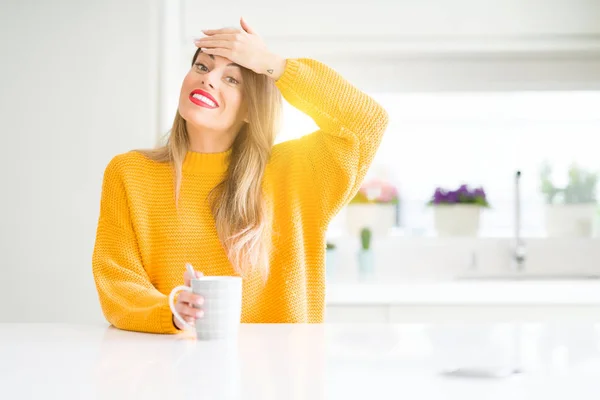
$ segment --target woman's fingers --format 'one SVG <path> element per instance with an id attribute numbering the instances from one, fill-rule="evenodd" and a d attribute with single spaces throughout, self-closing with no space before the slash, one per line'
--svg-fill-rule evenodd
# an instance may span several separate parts
<path id="1" fill-rule="evenodd" d="M 203 311 L 199 307 L 203 302 L 203 297 L 186 292 L 182 292 L 179 297 L 175 306 L 176 310 L 185 318 L 190 317 L 195 319 L 203 316 Z M 191 306 L 195 304 L 195 307 Z"/>
<path id="2" fill-rule="evenodd" d="M 180 303 L 175 306 L 178 313 L 185 319 L 190 318 L 194 320 L 195 322 L 195 319 L 203 317 L 204 313 L 205 312 L 201 309 L 196 308 L 192 307 L 185 303 Z"/>
<path id="3" fill-rule="evenodd" d="M 212 29 L 202 30 L 203 33 L 207 35 L 224 34 L 240 33 L 242 31 L 238 28 L 222 28 L 220 29 Z"/>
<path id="4" fill-rule="evenodd" d="M 191 287 L 191 280 L 192 278 L 187 270 L 184 273 L 184 285 L 189 287 L 190 285 Z M 181 294 L 188 293 L 186 292 L 182 292 Z"/>
<path id="5" fill-rule="evenodd" d="M 231 49 L 215 48 L 203 48 L 202 52 L 208 54 L 210 54 L 220 56 L 231 60 L 232 58 L 232 53 Z"/>
<path id="6" fill-rule="evenodd" d="M 225 33 L 233 33 L 246 32 L 250 34 L 257 34 L 248 24 L 242 16 L 240 19 L 240 25 L 242 29 L 232 27 L 217 29 L 212 29 L 202 30 L 202 32 L 208 35 L 211 35 Z"/>
<path id="7" fill-rule="evenodd" d="M 250 34 L 256 34 L 256 33 L 247 23 L 244 19 L 243 17 L 241 18 L 240 19 L 240 24 L 243 30 Z"/>
<path id="8" fill-rule="evenodd" d="M 184 273 L 184 285 L 189 287 L 191 283 L 191 277 L 188 271 L 186 270 Z M 196 275 L 195 279 L 202 277 L 203 275 L 203 273 L 199 271 L 194 271 Z"/>
<path id="9" fill-rule="evenodd" d="M 202 318 L 204 314 L 203 310 L 196 308 L 204 303 L 204 298 L 200 295 L 185 291 L 181 291 L 178 296 L 175 308 L 184 320 L 189 324 L 193 325 L 198 318 Z M 189 287 L 191 283 L 192 277 L 187 270 L 184 273 L 184 284 Z M 202 277 L 203 273 L 199 271 L 194 271 L 195 275 L 194 279 Z M 192 304 L 197 306 L 192 308 Z"/>
<path id="10" fill-rule="evenodd" d="M 240 33 L 230 33 L 228 34 L 216 34 L 199 38 L 195 38 L 194 41 L 197 42 L 211 40 L 234 41 L 243 39 L 244 34 Z"/>
<path id="11" fill-rule="evenodd" d="M 224 48 L 231 49 L 233 46 L 234 41 L 224 40 L 217 40 L 202 38 L 204 39 L 197 40 L 195 43 L 197 47 L 206 48 Z"/>
<path id="12" fill-rule="evenodd" d="M 204 313 L 202 309 L 196 308 L 203 304 L 204 300 L 202 296 L 187 292 L 181 292 L 178 298 L 175 308 L 184 318 L 189 317 L 194 319 L 202 317 Z M 192 305 L 196 305 L 196 307 L 192 307 Z"/>
<path id="13" fill-rule="evenodd" d="M 203 304 L 204 302 L 204 298 L 200 295 L 184 291 L 182 291 L 179 295 L 178 299 L 177 301 L 182 303 L 198 305 L 198 306 Z"/>

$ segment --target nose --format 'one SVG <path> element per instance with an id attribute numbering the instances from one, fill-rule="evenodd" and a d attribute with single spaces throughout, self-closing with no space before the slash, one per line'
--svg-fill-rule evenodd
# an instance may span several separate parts
<path id="1" fill-rule="evenodd" d="M 214 70 L 211 70 L 211 71 L 205 74 L 202 78 L 202 84 L 205 85 L 209 86 L 211 89 L 215 89 L 215 84 L 213 84 L 213 81 L 218 81 L 219 78 Z"/>

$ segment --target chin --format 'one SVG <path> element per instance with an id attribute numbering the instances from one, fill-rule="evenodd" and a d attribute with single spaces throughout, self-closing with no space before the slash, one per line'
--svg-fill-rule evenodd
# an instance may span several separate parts
<path id="1" fill-rule="evenodd" d="M 224 132 L 228 130 L 227 124 L 223 124 L 220 120 L 223 117 L 219 117 L 212 115 L 206 115 L 206 113 L 196 111 L 192 112 L 186 111 L 180 113 L 181 117 L 186 121 L 186 123 L 199 128 L 214 132 Z M 216 124 L 214 122 L 221 122 Z"/>
<path id="2" fill-rule="evenodd" d="M 179 112 L 182 118 L 187 122 L 194 125 L 203 126 L 210 125 L 210 121 L 216 117 L 212 116 L 206 115 L 207 113 L 202 110 L 198 109 L 191 110 L 186 108 L 184 109 L 179 109 Z"/>

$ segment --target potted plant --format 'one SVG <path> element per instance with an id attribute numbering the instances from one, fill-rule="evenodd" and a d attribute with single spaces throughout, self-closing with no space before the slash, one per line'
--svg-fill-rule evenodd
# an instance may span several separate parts
<path id="1" fill-rule="evenodd" d="M 434 208 L 434 223 L 438 236 L 477 236 L 479 229 L 480 214 L 482 209 L 490 206 L 483 187 L 473 188 L 473 189 L 464 184 L 455 190 L 447 190 L 440 187 L 436 188 L 434 193 L 428 204 Z"/>
<path id="2" fill-rule="evenodd" d="M 545 197 L 546 204 L 545 213 L 547 235 L 551 237 L 592 237 L 596 207 L 596 199 L 598 174 L 579 167 L 575 164 L 571 165 L 568 172 L 568 183 L 563 187 L 557 187 L 552 180 L 552 168 L 548 162 L 544 162 L 540 170 L 541 190 Z"/>
<path id="3" fill-rule="evenodd" d="M 331 280 L 334 278 L 336 259 L 336 245 L 331 242 L 326 242 L 326 251 L 325 268 L 326 276 L 327 280 Z"/>
<path id="4" fill-rule="evenodd" d="M 363 280 L 372 276 L 374 272 L 374 254 L 371 246 L 372 236 L 372 231 L 367 227 L 363 227 L 360 232 L 360 236 L 361 246 L 358 253 L 359 272 L 359 276 L 361 280 Z"/>
<path id="5" fill-rule="evenodd" d="M 364 183 L 359 190 L 346 207 L 346 224 L 350 235 L 358 235 L 363 227 L 369 227 L 374 235 L 380 236 L 387 235 L 390 228 L 396 225 L 398 216 L 399 197 L 397 189 L 388 182 L 380 179 L 374 179 Z"/>

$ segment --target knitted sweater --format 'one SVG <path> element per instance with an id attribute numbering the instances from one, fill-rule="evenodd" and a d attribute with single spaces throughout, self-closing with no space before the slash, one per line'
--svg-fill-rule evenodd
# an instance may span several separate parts
<path id="1" fill-rule="evenodd" d="M 274 145 L 262 182 L 273 208 L 273 248 L 270 259 L 270 273 L 266 282 L 257 274 L 243 278 L 242 323 L 321 323 L 324 318 L 325 283 L 324 264 L 326 230 L 331 219 L 356 193 L 372 161 L 388 122 L 387 112 L 371 98 L 354 87 L 328 66 L 312 59 L 288 59 L 283 75 L 275 82 L 285 99 L 314 120 L 320 129 L 301 138 Z M 183 283 L 183 275 L 187 261 L 206 275 L 235 275 L 234 270 L 218 237 L 206 195 L 224 178 L 230 150 L 222 153 L 188 153 L 184 161 L 179 210 L 175 208 L 173 170 L 170 164 L 154 162 L 135 150 L 118 155 L 109 162 L 104 174 L 98 224 L 92 262 L 94 277 L 102 310 L 108 322 L 120 329 L 158 333 L 177 333 L 168 303 L 168 295 L 174 287 Z"/>

